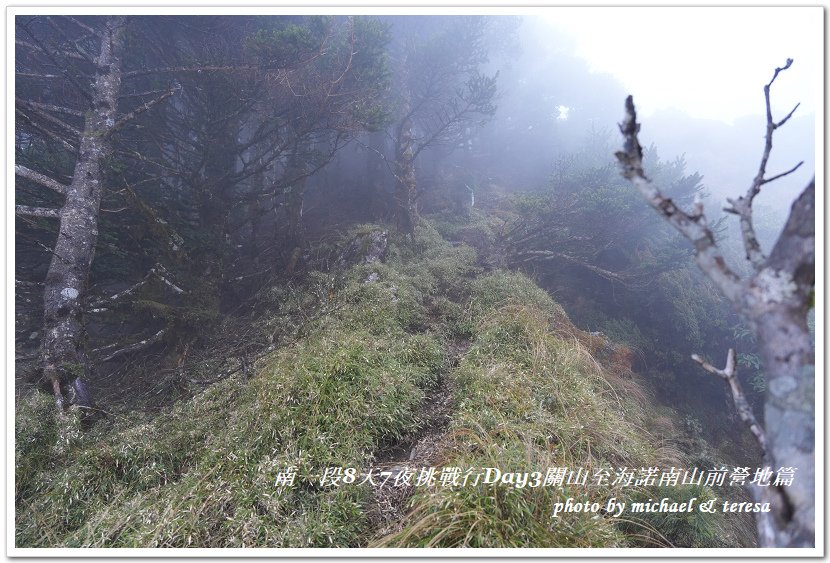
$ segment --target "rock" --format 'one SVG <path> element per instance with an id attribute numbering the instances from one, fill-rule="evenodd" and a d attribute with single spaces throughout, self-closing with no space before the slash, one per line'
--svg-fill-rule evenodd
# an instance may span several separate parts
<path id="1" fill-rule="evenodd" d="M 388 231 L 379 229 L 376 229 L 371 231 L 357 235 L 351 242 L 341 257 L 339 261 L 343 266 L 349 266 L 357 264 L 370 264 L 378 261 L 382 262 L 385 258 L 388 245 Z"/>

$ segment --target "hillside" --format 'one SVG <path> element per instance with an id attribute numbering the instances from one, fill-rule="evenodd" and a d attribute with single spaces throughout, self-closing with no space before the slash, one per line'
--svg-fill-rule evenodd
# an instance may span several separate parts
<path id="1" fill-rule="evenodd" d="M 785 33 L 766 36 L 726 92 L 717 65 L 703 65 L 698 44 L 679 65 L 685 43 L 658 51 L 634 49 L 642 13 L 660 20 L 669 47 L 692 12 L 579 9 L 483 14 L 472 8 L 448 14 L 362 14 L 359 7 L 302 13 L 247 9 L 238 14 L 161 7 L 139 13 L 53 13 L 10 6 L 9 53 L 14 55 L 14 255 L 6 283 L 14 287 L 14 354 L 7 371 L 14 417 L 14 543 L 8 556 L 51 554 L 50 548 L 362 547 L 393 554 L 389 548 L 458 547 L 632 548 L 801 547 L 816 555 L 816 362 L 815 333 L 823 334 L 822 285 L 816 290 L 816 215 L 811 92 L 803 76 L 820 73 L 810 48 L 784 60 L 765 60 Z M 746 22 L 752 16 L 794 22 L 800 39 L 821 42 L 806 8 L 697 14 L 708 21 Z M 714 51 L 728 52 L 739 24 L 709 34 Z M 644 64 L 655 83 L 635 86 L 624 75 Z M 746 118 L 726 114 L 726 94 L 739 92 Z M 645 61 L 659 51 L 673 54 L 661 70 Z M 606 56 L 626 58 L 603 71 L 594 63 Z M 618 23 L 604 33 L 596 34 L 602 18 Z"/>
<path id="2" fill-rule="evenodd" d="M 698 513 L 682 518 L 614 519 L 611 514 L 587 513 L 552 514 L 558 501 L 590 502 L 666 495 L 653 487 L 610 485 L 514 486 L 507 483 L 454 485 L 441 471 L 461 477 L 471 468 L 497 468 L 503 473 L 540 471 L 539 479 L 551 468 L 582 469 L 592 476 L 602 469 L 685 466 L 688 456 L 673 446 L 680 437 L 665 409 L 656 405 L 631 367 L 631 353 L 625 346 L 577 329 L 551 297 L 522 274 L 496 269 L 486 272 L 472 247 L 446 242 L 429 222 L 423 221 L 412 238 L 389 236 L 378 226 L 354 228 L 339 249 L 342 259 L 331 271 L 308 272 L 293 298 L 302 305 L 286 316 L 263 314 L 248 329 L 275 334 L 286 324 L 297 324 L 296 337 L 264 354 L 246 374 L 240 372 L 154 415 L 133 411 L 85 433 L 58 433 L 52 400 L 44 394 L 29 395 L 19 403 L 16 422 L 16 547 L 354 547 L 358 546 L 583 547 L 736 545 L 735 521 Z M 278 286 L 259 295 L 262 310 L 288 303 Z M 678 487 L 669 493 L 679 501 L 714 494 L 710 490 Z M 438 468 L 432 483 L 414 486 L 425 467 Z M 277 485 L 278 477 L 291 467 L 297 471 L 293 485 Z M 321 479 L 327 468 L 337 468 L 342 481 Z M 385 241 L 379 253 L 372 241 Z M 413 472 L 410 486 L 401 476 Z"/>

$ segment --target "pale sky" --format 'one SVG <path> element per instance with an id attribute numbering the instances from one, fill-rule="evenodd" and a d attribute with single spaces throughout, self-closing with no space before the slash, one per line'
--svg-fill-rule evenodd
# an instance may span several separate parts
<path id="1" fill-rule="evenodd" d="M 585 59 L 594 71 L 610 73 L 617 78 L 634 97 L 638 109 L 645 117 L 660 109 L 675 108 L 697 118 L 709 118 L 730 122 L 738 116 L 764 113 L 763 87 L 771 78 L 775 67 L 784 65 L 788 57 L 794 59 L 793 66 L 776 79 L 772 95 L 773 110 L 786 115 L 795 103 L 800 102 L 799 115 L 815 112 L 816 104 L 823 102 L 823 7 L 800 8 L 744 7 L 729 8 L 677 7 L 602 7 L 598 8 L 551 8 L 543 17 L 549 24 L 573 36 L 577 55 Z"/>

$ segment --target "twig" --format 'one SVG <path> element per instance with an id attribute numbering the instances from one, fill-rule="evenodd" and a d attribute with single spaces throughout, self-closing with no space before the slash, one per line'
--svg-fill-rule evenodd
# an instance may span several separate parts
<path id="1" fill-rule="evenodd" d="M 32 118 L 20 109 L 15 108 L 15 113 L 21 117 L 25 121 L 28 126 L 42 133 L 60 144 L 70 152 L 75 153 L 78 149 L 77 147 L 53 131 L 33 121 Z"/>
<path id="2" fill-rule="evenodd" d="M 169 287 L 179 294 L 187 293 L 187 291 L 183 289 L 176 285 L 167 278 L 166 275 L 170 275 L 168 271 L 160 264 L 157 264 L 151 271 L 154 275 Z"/>
<path id="3" fill-rule="evenodd" d="M 773 120 L 770 101 L 770 88 L 780 72 L 789 68 L 794 60 L 787 59 L 785 66 L 775 69 L 773 77 L 764 89 L 766 108 L 766 129 L 764 149 L 757 173 L 745 196 L 740 197 L 736 200 L 729 199 L 727 200 L 732 207 L 727 211 L 739 215 L 742 235 L 746 256 L 757 272 L 760 270 L 766 261 L 766 257 L 762 250 L 753 226 L 752 207 L 753 200 L 760 192 L 761 186 L 792 173 L 800 167 L 802 163 L 798 164 L 788 171 L 768 179 L 764 178 L 772 147 L 773 134 L 776 129 L 786 123 L 799 106 L 797 104 L 786 117 L 777 123 Z"/>
<path id="4" fill-rule="evenodd" d="M 162 329 L 152 336 L 148 338 L 117 350 L 99 361 L 102 362 L 107 362 L 121 355 L 141 349 L 160 340 L 167 330 Z M 97 352 L 105 350 L 113 346 L 109 346 L 93 350 L 93 352 Z"/>
<path id="5" fill-rule="evenodd" d="M 106 135 L 111 135 L 139 115 L 143 113 L 172 96 L 177 92 L 181 90 L 181 85 L 169 90 L 157 98 L 153 100 L 146 102 L 117 121 L 113 127 L 109 131 Z"/>
<path id="6" fill-rule="evenodd" d="M 16 175 L 46 187 L 60 194 L 66 194 L 66 186 L 56 181 L 51 178 L 24 166 L 20 164 L 16 164 L 14 168 L 14 172 Z"/>
<path id="7" fill-rule="evenodd" d="M 727 355 L 726 365 L 723 370 L 716 368 L 707 362 L 700 356 L 696 354 L 692 354 L 692 359 L 698 363 L 707 371 L 718 376 L 723 379 L 729 384 L 732 397 L 737 411 L 742 420 L 747 424 L 754 435 L 762 449 L 764 456 L 767 454 L 767 442 L 765 432 L 753 414 L 751 407 L 746 399 L 740 384 L 737 378 L 737 373 L 734 349 L 730 348 Z"/>
<path id="8" fill-rule="evenodd" d="M 18 98 L 15 98 L 15 102 L 21 105 L 45 121 L 53 124 L 69 133 L 79 139 L 82 133 L 75 127 L 58 118 L 48 114 L 37 106 L 29 101 Z"/>
<path id="9" fill-rule="evenodd" d="M 188 292 L 171 282 L 167 277 L 171 274 L 160 264 L 156 264 L 142 279 L 133 285 L 126 289 L 104 298 L 99 299 L 91 303 L 90 307 L 99 308 L 107 303 L 116 301 L 133 293 L 148 282 L 153 275 L 176 292 L 180 294 Z M 99 312 L 104 311 L 107 309 L 92 309 L 92 312 Z"/>

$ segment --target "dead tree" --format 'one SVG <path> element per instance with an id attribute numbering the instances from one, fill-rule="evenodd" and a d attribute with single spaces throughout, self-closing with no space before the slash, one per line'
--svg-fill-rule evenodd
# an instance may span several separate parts
<path id="1" fill-rule="evenodd" d="M 616 153 L 624 176 L 634 184 L 646 200 L 660 215 L 693 244 L 696 263 L 752 326 L 758 336 L 768 381 L 764 409 L 764 429 L 754 419 L 737 383 L 733 354 L 730 350 L 725 369 L 719 370 L 695 357 L 709 371 L 717 374 L 728 382 L 739 413 L 756 436 L 764 452 L 764 463 L 771 465 L 774 472 L 778 467 L 798 468 L 792 486 L 754 487 L 752 491 L 757 500 L 771 503 L 772 511 L 758 519 L 759 538 L 761 547 L 813 547 L 815 543 L 815 378 L 814 349 L 806 318 L 811 305 L 815 279 L 815 179 L 811 181 L 792 206 L 784 229 L 768 256 L 764 253 L 755 234 L 752 205 L 762 186 L 795 171 L 801 164 L 771 177 L 766 177 L 766 167 L 771 151 L 774 131 L 786 123 L 798 106 L 780 121 L 774 122 L 770 107 L 770 87 L 780 72 L 790 67 L 792 60 L 788 59 L 784 67 L 776 68 L 772 79 L 764 88 L 766 103 L 766 134 L 764 151 L 758 171 L 745 196 L 730 201 L 726 211 L 739 217 L 746 258 L 752 268 L 751 274 L 742 278 L 726 262 L 709 227 L 702 203 L 696 202 L 692 211 L 681 210 L 650 181 L 642 167 L 642 150 L 637 136 L 640 129 L 631 95 L 625 101 L 625 119 L 619 126 L 625 138 L 624 149 Z"/>
<path id="2" fill-rule="evenodd" d="M 83 374 L 81 343 L 82 335 L 82 305 L 97 240 L 97 222 L 104 181 L 102 168 L 104 159 L 111 153 L 110 137 L 117 122 L 116 109 L 121 80 L 121 63 L 125 17 L 118 16 L 108 18 L 99 30 L 90 28 L 90 33 L 99 38 L 99 50 L 94 59 L 94 65 L 99 70 L 87 94 L 89 110 L 85 114 L 83 129 L 78 132 L 77 156 L 71 183 L 65 186 L 54 180 L 22 166 L 15 166 L 17 175 L 63 194 L 66 201 L 59 210 L 50 210 L 52 216 L 61 222 L 44 286 L 44 323 L 43 368 L 44 375 L 51 383 L 58 408 L 62 410 L 63 400 L 61 385 L 72 384 Z M 44 121 L 63 124 L 57 117 L 44 112 Z M 37 106 L 24 103 L 21 112 Z M 46 47 L 39 48 L 51 57 L 59 55 L 47 51 Z M 31 214 L 26 210 L 16 209 L 18 213 Z M 69 130 L 72 125 L 66 124 L 62 129 Z"/>
<path id="3" fill-rule="evenodd" d="M 63 197 L 63 203 L 58 209 L 23 206 L 16 207 L 16 214 L 59 219 L 59 227 L 44 285 L 44 312 L 43 375 L 52 387 L 57 407 L 62 410 L 65 392 L 76 398 L 86 396 L 81 378 L 87 369 L 83 346 L 83 307 L 87 294 L 88 280 L 97 242 L 100 205 L 106 181 L 106 161 L 112 155 L 112 135 L 139 115 L 173 95 L 177 90 L 172 89 L 124 114 L 117 112 L 123 74 L 122 65 L 126 16 L 111 16 L 88 23 L 74 18 L 66 18 L 77 33 L 71 38 L 53 18 L 18 20 L 19 30 L 32 41 L 19 46 L 19 69 L 31 69 L 35 72 L 17 71 L 18 89 L 24 80 L 29 90 L 52 93 L 64 85 L 75 89 L 76 97 L 65 99 L 66 107 L 25 99 L 16 99 L 19 130 L 29 136 L 37 135 L 61 146 L 75 161 L 70 183 L 66 184 L 21 164 L 15 166 L 16 176 L 29 183 L 45 188 Z M 56 30 L 62 41 L 48 44 L 40 37 L 48 34 L 36 32 L 40 25 Z M 62 69 L 53 74 L 36 72 L 41 68 Z"/>

